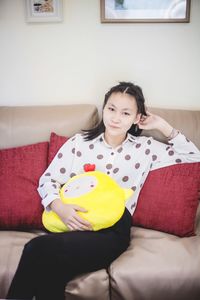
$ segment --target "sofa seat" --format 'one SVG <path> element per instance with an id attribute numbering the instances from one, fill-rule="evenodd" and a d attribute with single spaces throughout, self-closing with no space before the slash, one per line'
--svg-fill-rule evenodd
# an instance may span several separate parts
<path id="1" fill-rule="evenodd" d="M 131 239 L 131 243 L 127 251 L 111 264 L 109 271 L 112 289 L 111 290 L 111 299 L 120 300 L 170 300 L 186 300 L 190 299 L 195 300 L 200 300 L 200 294 L 200 236 L 194 236 L 185 238 L 181 238 L 162 232 L 135 227 L 132 227 Z"/>

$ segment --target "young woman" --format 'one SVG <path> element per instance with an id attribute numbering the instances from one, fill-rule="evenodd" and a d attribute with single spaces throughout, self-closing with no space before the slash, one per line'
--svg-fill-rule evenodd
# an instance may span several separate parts
<path id="1" fill-rule="evenodd" d="M 146 111 L 144 104 L 145 100 L 140 87 L 128 82 L 120 82 L 119 84 L 111 88 L 105 96 L 103 107 L 103 118 L 99 125 L 95 128 L 76 135 L 69 139 L 60 149 L 52 162 L 40 179 L 38 191 L 42 199 L 42 203 L 47 210 L 54 210 L 71 231 L 64 233 L 53 233 L 36 237 L 26 244 L 17 270 L 7 295 L 7 299 L 32 299 L 33 295 L 38 300 L 50 299 L 57 300 L 64 299 L 65 284 L 79 274 L 98 270 L 102 268 L 107 268 L 113 260 L 114 260 L 129 247 L 131 220 L 131 215 L 134 211 L 140 190 L 150 170 L 177 163 L 192 162 L 200 161 L 200 151 L 185 136 L 163 119 Z M 121 219 L 111 227 L 95 232 L 91 230 L 91 225 L 77 214 L 78 211 L 85 211 L 82 207 L 62 203 L 59 197 L 59 188 L 71 177 L 83 172 L 83 168 L 86 163 L 96 164 L 96 169 L 105 173 L 112 177 L 124 188 L 128 187 L 134 190 L 133 197 L 127 202 L 125 211 Z M 168 145 L 156 141 L 152 138 L 140 136 L 142 129 L 157 129 L 169 139 Z"/>

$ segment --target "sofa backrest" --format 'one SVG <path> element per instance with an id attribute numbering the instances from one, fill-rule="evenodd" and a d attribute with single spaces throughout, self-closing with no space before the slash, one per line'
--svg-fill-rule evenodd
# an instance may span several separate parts
<path id="1" fill-rule="evenodd" d="M 93 127 L 98 121 L 98 112 L 96 106 L 88 104 L 73 104 L 75 105 L 55 106 L 37 106 L 15 107 L 0 107 L 0 149 L 16 147 L 49 140 L 51 131 L 53 131 L 61 135 L 71 136 L 76 133 L 81 131 L 83 129 L 87 129 Z"/>
<path id="2" fill-rule="evenodd" d="M 75 105 L 53 106 L 44 106 L 0 107 L 0 149 L 20 146 L 47 140 L 49 140 L 50 133 L 54 130 L 57 134 L 71 136 L 76 133 L 81 131 L 81 129 L 87 129 L 93 127 L 98 121 L 98 111 L 95 105 L 87 104 L 73 104 Z M 157 114 L 166 119 L 171 125 L 180 130 L 190 139 L 194 142 L 196 146 L 200 149 L 200 111 L 180 110 L 153 108 L 149 108 L 150 112 Z M 142 134 L 148 136 L 150 135 L 161 141 L 165 142 L 166 138 L 156 131 L 146 131 L 144 130 Z"/>

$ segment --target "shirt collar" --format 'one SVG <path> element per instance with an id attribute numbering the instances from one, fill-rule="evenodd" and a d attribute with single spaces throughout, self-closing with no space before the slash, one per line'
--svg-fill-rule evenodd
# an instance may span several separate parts
<path id="1" fill-rule="evenodd" d="M 129 142 L 133 143 L 136 140 L 134 136 L 128 133 L 126 138 L 121 145 L 120 145 L 116 148 L 120 147 Z M 104 132 L 102 133 L 93 140 L 94 143 L 99 141 L 100 142 L 104 142 L 104 143 L 107 147 L 111 147 L 105 140 L 104 136 Z"/>

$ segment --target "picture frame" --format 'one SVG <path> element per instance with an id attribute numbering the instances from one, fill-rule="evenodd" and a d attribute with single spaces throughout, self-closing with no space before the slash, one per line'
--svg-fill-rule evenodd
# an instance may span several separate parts
<path id="1" fill-rule="evenodd" d="M 61 22 L 62 20 L 62 0 L 25 0 L 26 20 L 26 22 Z"/>
<path id="2" fill-rule="evenodd" d="M 151 1 L 147 0 L 100 0 L 100 5 L 101 23 L 186 23 L 190 22 L 190 10 L 191 0 L 155 0 Z"/>

